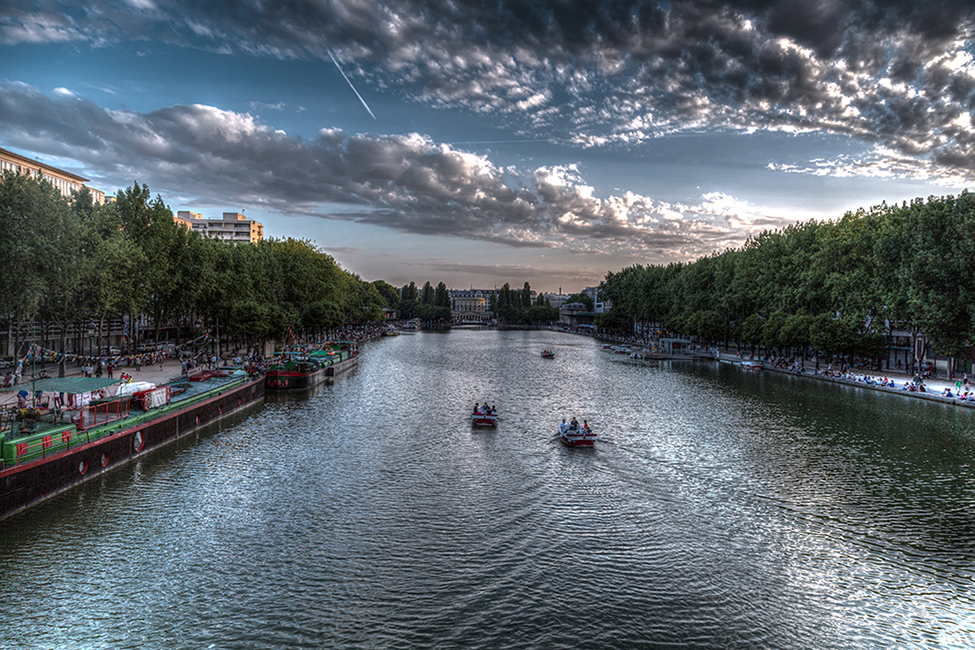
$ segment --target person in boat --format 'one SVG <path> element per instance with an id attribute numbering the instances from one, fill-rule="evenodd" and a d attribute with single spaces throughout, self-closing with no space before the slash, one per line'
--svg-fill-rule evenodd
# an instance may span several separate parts
<path id="1" fill-rule="evenodd" d="M 583 433 L 587 435 L 591 433 L 591 430 L 588 424 L 587 420 L 584 420 L 582 425 Z"/>
<path id="2" fill-rule="evenodd" d="M 577 430 L 579 429 L 579 425 L 577 419 L 573 417 L 570 423 L 570 430 Z"/>
<path id="3" fill-rule="evenodd" d="M 490 409 L 489 413 L 493 415 L 496 415 L 497 411 L 496 410 L 496 405 L 492 405 Z"/>
<path id="4" fill-rule="evenodd" d="M 565 418 L 564 417 L 561 424 L 559 427 L 560 433 L 565 433 L 569 430 L 569 426 L 567 423 Z"/>
<path id="5" fill-rule="evenodd" d="M 472 413 L 477 414 L 480 412 L 480 407 L 479 403 L 475 403 Z"/>

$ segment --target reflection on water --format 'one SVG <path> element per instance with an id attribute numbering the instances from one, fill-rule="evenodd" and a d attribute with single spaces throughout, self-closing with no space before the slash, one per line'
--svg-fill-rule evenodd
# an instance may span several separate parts
<path id="1" fill-rule="evenodd" d="M 366 345 L 360 365 L 348 377 L 299 395 L 270 395 L 265 408 L 240 424 L 166 450 L 7 521 L 0 527 L 0 601 L 8 614 L 3 638 L 14 647 L 279 648 L 372 647 L 466 647 L 913 648 L 975 646 L 975 598 L 970 590 L 975 556 L 973 523 L 975 432 L 971 411 L 786 376 L 743 373 L 728 365 L 679 363 L 651 365 L 608 353 L 592 340 L 546 332 L 462 331 L 397 337 Z M 588 419 L 601 436 L 594 450 L 566 449 L 556 442 L 556 424 L 568 416 Z M 472 429 L 467 415 L 474 401 L 496 403 L 502 416 L 496 429 Z M 553 361 L 539 357 L 545 347 L 558 353 Z"/>

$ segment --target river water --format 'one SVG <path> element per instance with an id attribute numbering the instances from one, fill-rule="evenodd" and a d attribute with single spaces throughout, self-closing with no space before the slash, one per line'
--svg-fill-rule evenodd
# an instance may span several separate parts
<path id="1" fill-rule="evenodd" d="M 266 405 L 239 423 L 181 442 L 0 524 L 0 647 L 20 648 L 713 648 L 975 648 L 975 411 L 783 375 L 744 372 L 727 364 L 678 362 L 650 365 L 604 351 L 596 340 L 544 331 L 454 331 L 448 334 L 416 333 L 366 344 L 359 367 L 338 383 L 295 395 L 269 395 Z M 557 422 L 570 416 L 587 419 L 601 437 L 593 450 L 563 448 L 555 437 Z M 471 429 L 468 413 L 475 401 L 495 403 L 501 415 L 497 429 Z M 556 359 L 539 358 L 543 348 L 555 349 Z"/>

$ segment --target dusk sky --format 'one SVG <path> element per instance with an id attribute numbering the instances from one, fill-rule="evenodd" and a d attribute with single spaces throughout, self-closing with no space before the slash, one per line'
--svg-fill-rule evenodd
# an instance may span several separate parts
<path id="1" fill-rule="evenodd" d="M 443 281 L 452 288 L 531 284 L 533 289 L 577 291 L 628 265 L 688 261 L 741 244 L 751 235 L 810 219 L 838 219 L 847 211 L 934 195 L 956 194 L 970 186 L 975 168 L 972 110 L 975 106 L 975 8 L 953 0 L 768 0 L 669 2 L 272 0 L 247 2 L 160 0 L 5 0 L 0 6 L 0 146 L 86 177 L 109 195 L 138 181 L 175 211 L 188 209 L 212 218 L 231 210 L 263 222 L 266 237 L 309 239 L 364 280 L 383 279 L 395 285 Z"/>

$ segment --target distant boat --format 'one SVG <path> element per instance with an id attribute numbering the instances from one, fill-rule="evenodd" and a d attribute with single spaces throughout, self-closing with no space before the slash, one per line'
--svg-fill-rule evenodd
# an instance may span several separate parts
<path id="1" fill-rule="evenodd" d="M 554 358 L 556 354 L 552 351 L 547 350 L 543 350 L 541 353 L 541 357 L 544 358 Z"/>

